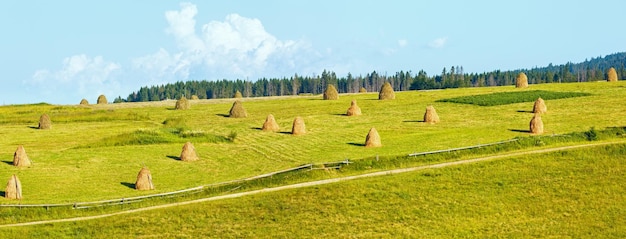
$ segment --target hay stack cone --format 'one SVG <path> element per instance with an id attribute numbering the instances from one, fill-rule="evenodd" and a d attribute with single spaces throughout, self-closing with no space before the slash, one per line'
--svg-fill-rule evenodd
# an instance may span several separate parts
<path id="1" fill-rule="evenodd" d="M 395 99 L 395 93 L 393 89 L 393 88 L 389 82 L 385 82 L 381 88 L 381 89 L 379 93 L 379 100 L 388 100 Z"/>
<path id="2" fill-rule="evenodd" d="M 542 98 L 538 98 L 535 102 L 533 107 L 533 111 L 532 112 L 536 114 L 540 114 L 548 112 L 547 111 L 547 107 L 544 100 Z"/>
<path id="3" fill-rule="evenodd" d="M 11 177 L 7 184 L 5 191 L 5 198 L 10 199 L 16 199 L 21 200 L 22 198 L 22 188 L 21 183 L 17 176 L 15 174 L 11 176 Z"/>
<path id="4" fill-rule="evenodd" d="M 376 129 L 375 128 L 371 128 L 366 137 L 365 146 L 366 147 L 380 147 L 382 146 L 381 139 Z"/>
<path id="5" fill-rule="evenodd" d="M 195 161 L 199 159 L 199 158 L 195 150 L 195 148 L 191 142 L 186 142 L 183 147 L 182 150 L 180 158 L 181 161 Z"/>
<path id="6" fill-rule="evenodd" d="M 247 113 L 242 104 L 241 101 L 238 100 L 234 102 L 231 108 L 229 113 L 229 117 L 234 118 L 243 118 L 247 117 Z"/>
<path id="7" fill-rule="evenodd" d="M 440 120 L 438 115 L 434 107 L 432 106 L 428 106 L 427 108 L 426 106 L 426 111 L 424 115 L 424 122 L 427 123 L 432 123 L 430 124 L 438 123 Z"/>
<path id="8" fill-rule="evenodd" d="M 617 82 L 618 80 L 617 72 L 616 72 L 615 68 L 611 67 L 607 72 L 607 81 L 610 82 Z"/>
<path id="9" fill-rule="evenodd" d="M 105 95 L 100 95 L 97 99 L 97 104 L 107 104 L 108 102 L 108 101 Z"/>
<path id="10" fill-rule="evenodd" d="M 175 107 L 176 110 L 186 110 L 190 108 L 190 103 L 184 96 L 180 96 L 182 97 L 178 100 L 177 101 Z"/>
<path id="11" fill-rule="evenodd" d="M 358 116 L 362 114 L 360 107 L 357 104 L 356 100 L 352 100 L 351 105 L 347 111 L 346 115 L 349 116 Z"/>
<path id="12" fill-rule="evenodd" d="M 199 97 L 196 95 L 192 95 L 191 98 L 191 100 L 199 100 Z"/>
<path id="13" fill-rule="evenodd" d="M 526 74 L 522 72 L 521 72 L 517 75 L 516 80 L 516 88 L 527 88 L 528 86 L 528 79 Z"/>
<path id="14" fill-rule="evenodd" d="M 338 100 L 338 92 L 334 85 L 330 84 L 329 84 L 323 94 L 323 99 L 326 100 Z"/>
<path id="15" fill-rule="evenodd" d="M 530 133 L 533 134 L 542 134 L 544 131 L 543 124 L 540 114 L 534 114 L 534 115 L 530 122 Z"/>
<path id="16" fill-rule="evenodd" d="M 367 93 L 367 90 L 363 87 L 362 86 L 359 90 L 359 93 Z"/>
<path id="17" fill-rule="evenodd" d="M 80 102 L 80 105 L 88 105 L 89 104 L 88 100 L 87 100 L 83 98 Z"/>
<path id="18" fill-rule="evenodd" d="M 138 190 L 153 190 L 154 186 L 152 181 L 152 177 L 150 171 L 147 167 L 144 167 L 139 171 L 135 185 L 135 189 Z"/>
<path id="19" fill-rule="evenodd" d="M 269 114 L 266 119 L 262 127 L 262 130 L 265 131 L 271 131 L 276 132 L 280 130 L 280 128 L 272 114 Z"/>
<path id="20" fill-rule="evenodd" d="M 29 167 L 31 166 L 31 162 L 27 155 L 23 146 L 21 145 L 20 144 L 14 154 L 13 163 L 14 166 L 21 167 Z"/>
<path id="21" fill-rule="evenodd" d="M 293 122 L 292 130 L 292 134 L 295 135 L 301 135 L 306 133 L 306 129 L 305 124 L 303 118 L 299 117 L 296 117 Z"/>
<path id="22" fill-rule="evenodd" d="M 51 123 L 52 125 L 50 118 L 47 114 L 42 114 L 39 120 L 38 130 L 39 129 L 51 129 Z"/>
<path id="23" fill-rule="evenodd" d="M 243 98 L 242 93 L 238 90 L 237 90 L 234 95 L 234 98 Z"/>

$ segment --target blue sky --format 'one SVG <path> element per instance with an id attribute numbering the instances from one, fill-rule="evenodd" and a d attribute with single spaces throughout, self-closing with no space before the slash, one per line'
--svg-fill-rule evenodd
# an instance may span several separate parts
<path id="1" fill-rule="evenodd" d="M 186 1 L 58 1 L 8 1 L 0 2 L 0 105 L 45 102 L 56 104 L 78 104 L 83 97 L 94 103 L 99 94 L 105 94 L 111 101 L 118 96 L 125 97 L 140 87 L 187 80 L 246 79 L 300 75 L 318 75 L 326 68 L 344 77 L 349 71 L 354 75 L 364 75 L 374 70 L 391 75 L 400 70 L 418 71 L 423 69 L 430 75 L 439 74 L 444 67 L 463 66 L 465 72 L 484 72 L 498 69 L 508 70 L 583 61 L 588 58 L 626 51 L 626 33 L 623 29 L 621 10 L 626 9 L 626 1 L 404 1 L 306 1 Z"/>

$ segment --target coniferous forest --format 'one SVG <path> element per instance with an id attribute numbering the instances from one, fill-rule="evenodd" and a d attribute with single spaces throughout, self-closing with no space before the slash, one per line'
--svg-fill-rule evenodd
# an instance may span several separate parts
<path id="1" fill-rule="evenodd" d="M 470 87 L 499 86 L 515 84 L 515 78 L 519 72 L 523 72 L 527 75 L 529 84 L 579 82 L 605 80 L 608 69 L 612 67 L 616 69 L 619 79 L 624 79 L 626 75 L 626 51 L 592 59 L 579 63 L 568 63 L 560 65 L 550 65 L 539 68 L 511 70 L 504 71 L 498 70 L 481 73 L 465 73 L 462 66 L 453 66 L 443 69 L 440 74 L 428 75 L 423 69 L 416 73 L 411 71 L 401 71 L 391 75 L 385 75 L 375 71 L 364 75 L 355 76 L 349 73 L 345 76 L 338 77 L 333 71 L 325 70 L 318 76 L 301 76 L 297 74 L 281 78 L 260 78 L 255 81 L 241 80 L 193 80 L 162 85 L 146 86 L 141 88 L 124 99 L 120 96 L 115 99 L 114 103 L 126 102 L 158 101 L 168 99 L 177 99 L 183 96 L 190 99 L 193 94 L 200 99 L 232 98 L 236 91 L 240 91 L 244 97 L 276 96 L 305 94 L 322 94 L 328 84 L 335 85 L 339 93 L 358 93 L 362 88 L 369 92 L 378 91 L 384 82 L 390 82 L 395 91 L 435 89 Z"/>

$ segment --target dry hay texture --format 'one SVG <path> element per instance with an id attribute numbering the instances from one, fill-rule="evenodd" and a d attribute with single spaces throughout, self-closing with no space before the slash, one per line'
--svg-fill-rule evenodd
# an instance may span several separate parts
<path id="1" fill-rule="evenodd" d="M 365 147 L 380 147 L 382 146 L 381 139 L 376 129 L 375 128 L 371 128 L 366 136 Z"/>
<path id="2" fill-rule="evenodd" d="M 108 101 L 105 95 L 100 95 L 97 99 L 97 104 L 107 104 L 108 102 Z"/>
<path id="3" fill-rule="evenodd" d="M 152 190 L 155 188 L 152 181 L 152 177 L 150 171 L 147 167 L 143 167 L 139 172 L 135 184 L 135 189 L 138 190 Z"/>
<path id="4" fill-rule="evenodd" d="M 532 112 L 537 114 L 546 113 L 547 111 L 547 107 L 544 100 L 542 98 L 538 98 L 535 102 L 533 106 L 533 108 Z"/>
<path id="5" fill-rule="evenodd" d="M 25 151 L 24 147 L 21 145 L 20 144 L 14 154 L 13 161 L 13 165 L 19 167 L 29 167 L 31 166 L 31 162 Z"/>
<path id="6" fill-rule="evenodd" d="M 83 98 L 80 102 L 79 104 L 82 105 L 88 105 L 89 104 L 88 100 L 87 100 Z"/>
<path id="7" fill-rule="evenodd" d="M 521 72 L 517 75 L 515 85 L 516 83 L 516 88 L 527 88 L 528 86 L 528 79 L 526 74 L 522 72 Z"/>
<path id="8" fill-rule="evenodd" d="M 178 100 L 177 101 L 175 105 L 175 109 L 178 110 L 186 110 L 190 108 L 190 102 L 183 96 Z"/>
<path id="9" fill-rule="evenodd" d="M 291 133 L 294 135 L 301 135 L 306 133 L 306 129 L 305 124 L 303 118 L 299 117 L 296 117 L 293 122 L 292 131 Z"/>
<path id="10" fill-rule="evenodd" d="M 326 100 L 338 100 L 338 92 L 334 85 L 330 84 L 329 84 L 323 94 L 323 99 Z"/>
<path id="11" fill-rule="evenodd" d="M 263 124 L 262 129 L 264 131 L 271 131 L 276 132 L 280 130 L 280 128 L 272 114 L 269 114 Z"/>
<path id="12" fill-rule="evenodd" d="M 543 122 L 542 122 L 540 114 L 534 114 L 534 115 L 530 122 L 530 133 L 533 134 L 542 134 L 544 131 Z"/>
<path id="13" fill-rule="evenodd" d="M 180 158 L 181 161 L 194 161 L 199 160 L 199 158 L 196 152 L 195 148 L 191 142 L 186 142 L 183 147 L 182 150 Z"/>
<path id="14" fill-rule="evenodd" d="M 234 118 L 243 118 L 247 117 L 247 113 L 242 104 L 241 101 L 238 100 L 234 102 L 231 108 L 229 113 L 229 117 Z"/>
<path id="15" fill-rule="evenodd" d="M 22 199 L 22 188 L 21 183 L 18 177 L 15 174 L 11 176 L 11 177 L 7 184 L 5 191 L 5 198 L 10 199 Z"/>
<path id="16" fill-rule="evenodd" d="M 607 72 L 607 81 L 611 82 L 615 82 L 619 80 L 618 79 L 617 73 L 615 69 L 616 68 L 611 67 Z"/>
<path id="17" fill-rule="evenodd" d="M 367 90 L 363 87 L 361 87 L 359 91 L 359 93 L 367 93 Z"/>
<path id="18" fill-rule="evenodd" d="M 385 82 L 381 88 L 380 92 L 379 93 L 379 100 L 390 100 L 395 99 L 395 93 L 393 89 L 393 88 L 389 82 Z"/>
<path id="19" fill-rule="evenodd" d="M 234 98 L 243 98 L 242 93 L 238 90 L 237 90 L 234 95 Z"/>
<path id="20" fill-rule="evenodd" d="M 357 101 L 356 100 L 352 100 L 351 105 L 348 109 L 346 115 L 349 116 L 358 116 L 362 114 L 360 107 L 357 105 Z"/>
<path id="21" fill-rule="evenodd" d="M 196 95 L 192 95 L 191 98 L 191 100 L 199 100 L 199 97 Z"/>
<path id="22" fill-rule="evenodd" d="M 429 106 L 425 108 L 427 109 L 426 110 L 424 115 L 424 119 L 423 119 L 425 123 L 432 123 L 430 124 L 438 123 L 440 120 L 438 115 L 434 107 L 433 106 Z"/>
<path id="23" fill-rule="evenodd" d="M 46 114 L 42 114 L 39 120 L 38 130 L 39 129 L 51 129 L 52 125 L 52 123 L 50 117 Z"/>

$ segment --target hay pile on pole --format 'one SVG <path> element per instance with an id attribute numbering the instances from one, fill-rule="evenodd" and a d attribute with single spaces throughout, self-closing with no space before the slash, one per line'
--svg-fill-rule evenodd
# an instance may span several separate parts
<path id="1" fill-rule="evenodd" d="M 97 104 L 108 104 L 108 103 L 107 99 L 105 95 L 100 95 L 97 99 Z"/>
<path id="2" fill-rule="evenodd" d="M 229 117 L 234 118 L 243 118 L 247 117 L 247 113 L 242 104 L 241 101 L 238 100 L 234 102 L 229 112 Z"/>
<path id="3" fill-rule="evenodd" d="M 294 119 L 292 129 L 292 135 L 301 135 L 306 133 L 306 129 L 305 124 L 303 118 L 302 118 L 298 116 Z"/>
<path id="4" fill-rule="evenodd" d="M 13 161 L 13 165 L 19 167 L 29 167 L 31 166 L 31 162 L 25 151 L 24 147 L 21 145 L 20 144 L 14 154 Z"/>
<path id="5" fill-rule="evenodd" d="M 51 121 L 50 117 L 46 114 L 42 114 L 40 117 L 39 122 L 38 129 L 51 129 Z"/>
<path id="6" fill-rule="evenodd" d="M 175 107 L 176 110 L 186 110 L 190 108 L 190 102 L 185 98 L 187 97 L 181 96 L 181 98 L 176 102 Z"/>
<path id="7" fill-rule="evenodd" d="M 5 191 L 5 198 L 10 199 L 16 199 L 21 200 L 22 198 L 22 188 L 21 183 L 18 177 L 14 174 L 13 174 L 7 184 Z"/>
<path id="8" fill-rule="evenodd" d="M 618 80 L 618 78 L 616 70 L 614 67 L 611 67 L 607 72 L 607 81 L 610 82 L 617 82 Z"/>
<path id="9" fill-rule="evenodd" d="M 89 104 L 88 100 L 87 100 L 83 98 L 80 102 L 79 104 L 82 105 L 88 105 Z"/>
<path id="10" fill-rule="evenodd" d="M 180 158 L 181 161 L 195 161 L 199 159 L 199 158 L 196 152 L 195 148 L 191 142 L 186 142 L 183 147 L 182 150 Z"/>
<path id="11" fill-rule="evenodd" d="M 192 95 L 191 98 L 191 100 L 199 100 L 199 97 L 196 95 Z"/>
<path id="12" fill-rule="evenodd" d="M 534 115 L 530 122 L 530 133 L 533 134 L 542 134 L 544 131 L 543 124 L 540 114 L 534 114 Z"/>
<path id="13" fill-rule="evenodd" d="M 351 106 L 348 109 L 346 115 L 349 116 L 358 116 L 362 114 L 360 107 L 357 105 L 357 101 L 356 100 L 352 100 L 351 102 Z"/>
<path id="14" fill-rule="evenodd" d="M 363 87 L 362 86 L 359 90 L 359 93 L 367 93 L 367 90 Z"/>
<path id="15" fill-rule="evenodd" d="M 535 102 L 533 106 L 533 108 L 532 112 L 536 114 L 540 114 L 548 112 L 547 111 L 547 107 L 544 100 L 542 98 L 538 98 Z"/>
<path id="16" fill-rule="evenodd" d="M 323 94 L 323 99 L 326 100 L 338 100 L 338 92 L 334 85 L 330 84 L 328 84 L 326 89 Z"/>
<path id="17" fill-rule="evenodd" d="M 366 136 L 365 147 L 380 147 L 382 146 L 381 139 L 376 129 L 375 128 L 371 128 Z"/>
<path id="18" fill-rule="evenodd" d="M 139 171 L 135 185 L 135 189 L 138 190 L 152 190 L 155 188 L 152 181 L 152 177 L 150 171 L 147 167 L 144 167 Z"/>
<path id="19" fill-rule="evenodd" d="M 393 89 L 393 88 L 389 82 L 385 82 L 381 88 L 381 89 L 379 93 L 379 100 L 388 100 L 395 99 L 395 93 Z"/>
<path id="20" fill-rule="evenodd" d="M 280 130 L 280 128 L 272 114 L 269 114 L 263 124 L 262 129 L 264 131 L 271 131 L 276 132 Z"/>
<path id="21" fill-rule="evenodd" d="M 237 90 L 234 95 L 234 98 L 243 98 L 242 93 L 238 90 Z"/>
<path id="22" fill-rule="evenodd" d="M 424 115 L 424 122 L 427 123 L 432 123 L 430 124 L 438 123 L 440 120 L 438 115 L 434 107 L 432 106 L 428 106 L 427 108 L 426 106 L 426 111 Z"/>
<path id="23" fill-rule="evenodd" d="M 528 79 L 526 74 L 522 72 L 521 72 L 517 75 L 516 80 L 516 88 L 527 88 L 528 86 Z"/>

